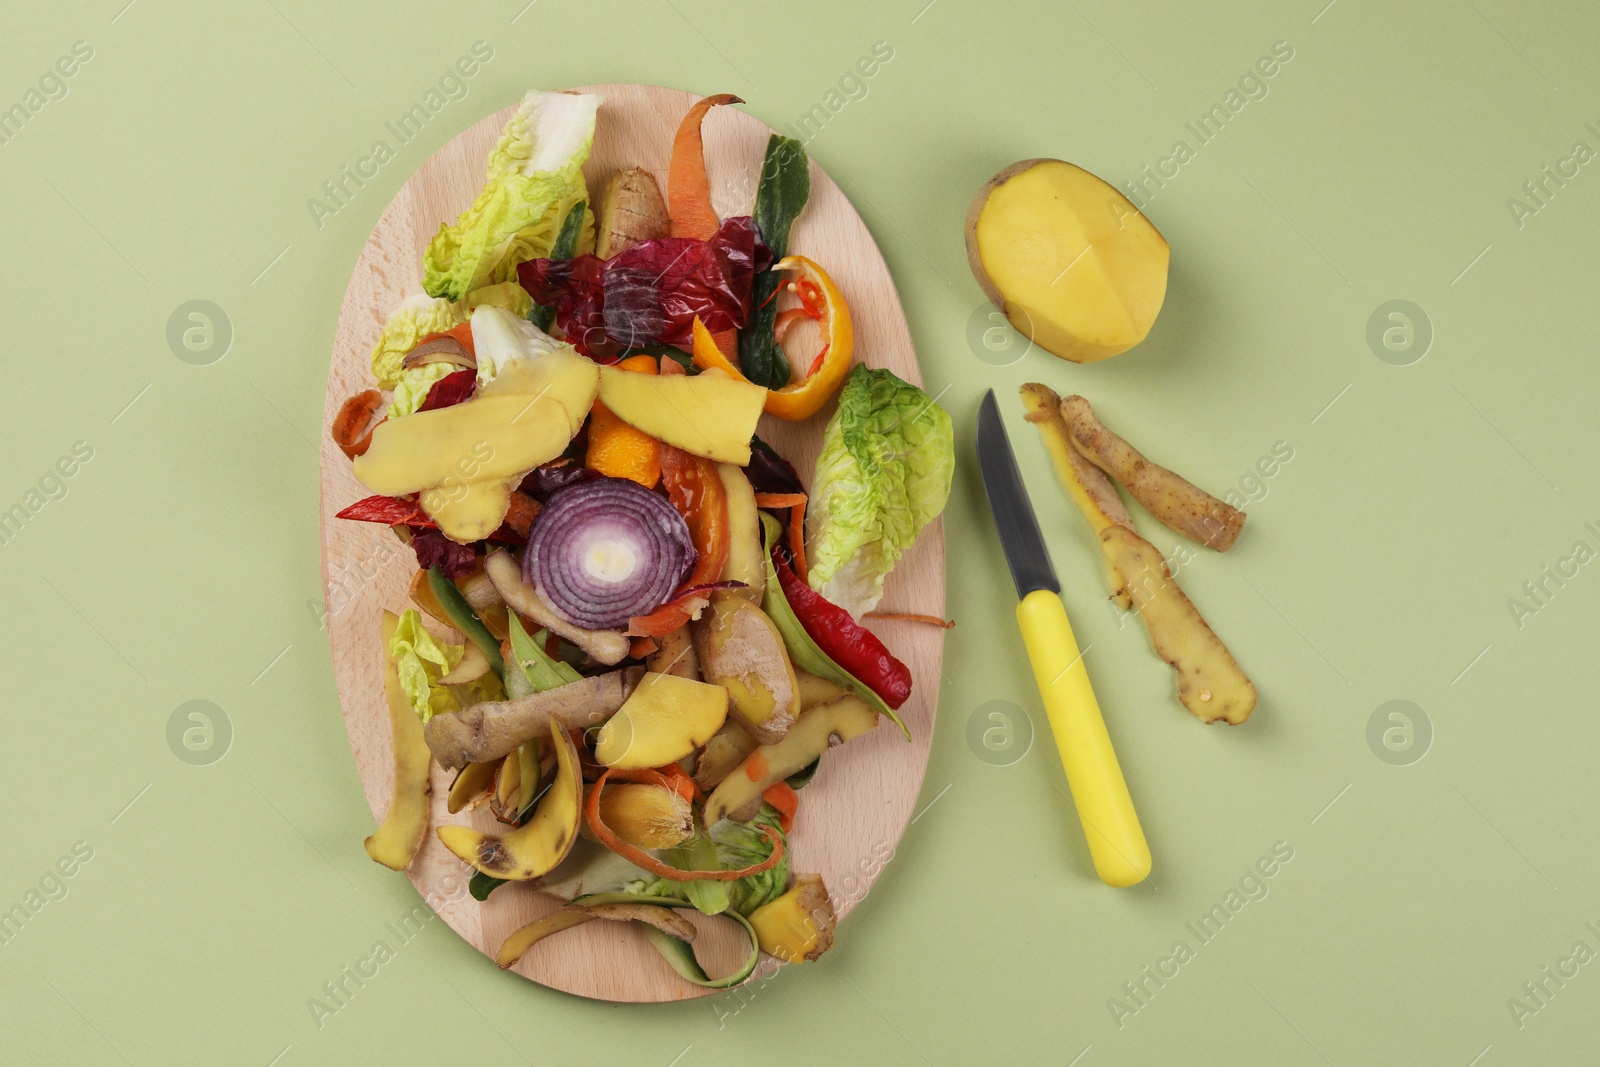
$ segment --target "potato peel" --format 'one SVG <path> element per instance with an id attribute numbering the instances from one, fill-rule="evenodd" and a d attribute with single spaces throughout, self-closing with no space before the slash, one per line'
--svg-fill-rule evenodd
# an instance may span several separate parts
<path id="1" fill-rule="evenodd" d="M 1060 412 L 1076 451 L 1118 482 L 1157 519 L 1176 532 L 1220 552 L 1226 552 L 1237 540 L 1247 515 L 1201 489 L 1174 472 L 1148 460 L 1137 449 L 1099 422 L 1087 400 L 1074 394 L 1059 401 Z"/>
<path id="2" fill-rule="evenodd" d="M 1158 549 L 1134 532 L 1131 516 L 1104 471 L 1076 448 L 1067 417 L 1068 404 L 1044 384 L 1028 383 L 1020 389 L 1026 418 L 1037 426 L 1061 483 L 1097 535 L 1114 601 L 1124 612 L 1138 612 L 1159 655 L 1178 672 L 1178 700 L 1204 722 L 1242 723 L 1251 713 L 1257 700 L 1253 684 L 1172 577 Z"/>
<path id="3" fill-rule="evenodd" d="M 1094 465 L 1073 446 L 1070 431 L 1060 409 L 1061 399 L 1053 390 L 1039 382 L 1022 385 L 1020 392 L 1026 420 L 1038 426 L 1042 440 L 1055 468 L 1058 479 L 1097 535 L 1110 526 L 1132 527 L 1132 519 L 1125 505 L 1104 472 Z M 1123 585 L 1114 565 L 1102 542 L 1101 549 L 1106 561 L 1108 583 L 1119 606 L 1125 612 L 1132 607 L 1121 594 L 1116 592 Z"/>
<path id="4" fill-rule="evenodd" d="M 1144 623 L 1157 653 L 1177 671 L 1178 700 L 1204 723 L 1225 722 L 1234 726 L 1247 720 L 1256 703 L 1256 689 L 1225 646 L 1174 580 L 1159 550 L 1130 529 L 1119 525 L 1101 530 L 1099 537 L 1122 580 L 1118 594 L 1130 602 Z"/>

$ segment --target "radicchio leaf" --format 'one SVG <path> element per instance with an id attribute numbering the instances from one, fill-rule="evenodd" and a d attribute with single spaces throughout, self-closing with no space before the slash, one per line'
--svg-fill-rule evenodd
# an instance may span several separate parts
<path id="1" fill-rule="evenodd" d="M 728 217 L 708 241 L 668 237 L 639 243 L 604 262 L 589 254 L 568 260 L 540 259 L 519 265 L 519 280 L 538 304 L 555 307 L 557 324 L 580 352 L 598 360 L 611 361 L 628 349 L 665 344 L 687 349 L 692 345 L 692 322 L 698 316 L 712 332 L 740 329 L 749 322 L 754 276 L 771 265 L 772 257 L 749 216 Z"/>
<path id="2" fill-rule="evenodd" d="M 476 565 L 476 554 L 473 544 L 460 544 L 451 540 L 436 528 L 428 527 L 413 527 L 411 534 L 410 544 L 416 555 L 419 567 L 424 570 L 437 565 L 445 577 L 453 579 L 461 578 L 473 571 Z"/>

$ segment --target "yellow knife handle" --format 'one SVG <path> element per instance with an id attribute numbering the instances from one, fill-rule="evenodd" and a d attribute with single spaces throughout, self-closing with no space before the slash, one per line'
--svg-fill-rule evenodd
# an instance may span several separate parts
<path id="1" fill-rule="evenodd" d="M 1105 884 L 1122 888 L 1140 883 L 1151 871 L 1151 855 L 1062 602 L 1056 593 L 1036 589 L 1018 602 L 1017 619 L 1096 871 Z"/>

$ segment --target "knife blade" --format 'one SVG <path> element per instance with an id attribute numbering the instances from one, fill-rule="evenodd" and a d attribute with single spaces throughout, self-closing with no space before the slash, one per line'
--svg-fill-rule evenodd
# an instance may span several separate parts
<path id="1" fill-rule="evenodd" d="M 1001 544 L 1018 594 L 1018 624 L 1097 874 L 1106 884 L 1124 888 L 1144 880 L 1151 870 L 1151 855 L 1059 593 L 1059 584 L 1007 435 L 993 390 L 987 392 L 980 405 L 976 437 L 979 469 Z"/>

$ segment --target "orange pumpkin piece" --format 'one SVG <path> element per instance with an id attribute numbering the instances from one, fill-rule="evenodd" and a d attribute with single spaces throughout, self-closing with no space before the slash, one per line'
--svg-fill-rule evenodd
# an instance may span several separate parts
<path id="1" fill-rule="evenodd" d="M 622 421 L 597 399 L 591 409 L 585 465 L 608 476 L 633 480 L 648 488 L 654 488 L 660 479 L 660 444 L 655 438 Z M 657 374 L 656 358 L 646 355 L 639 355 L 620 361 L 619 369 L 646 374 Z"/>

